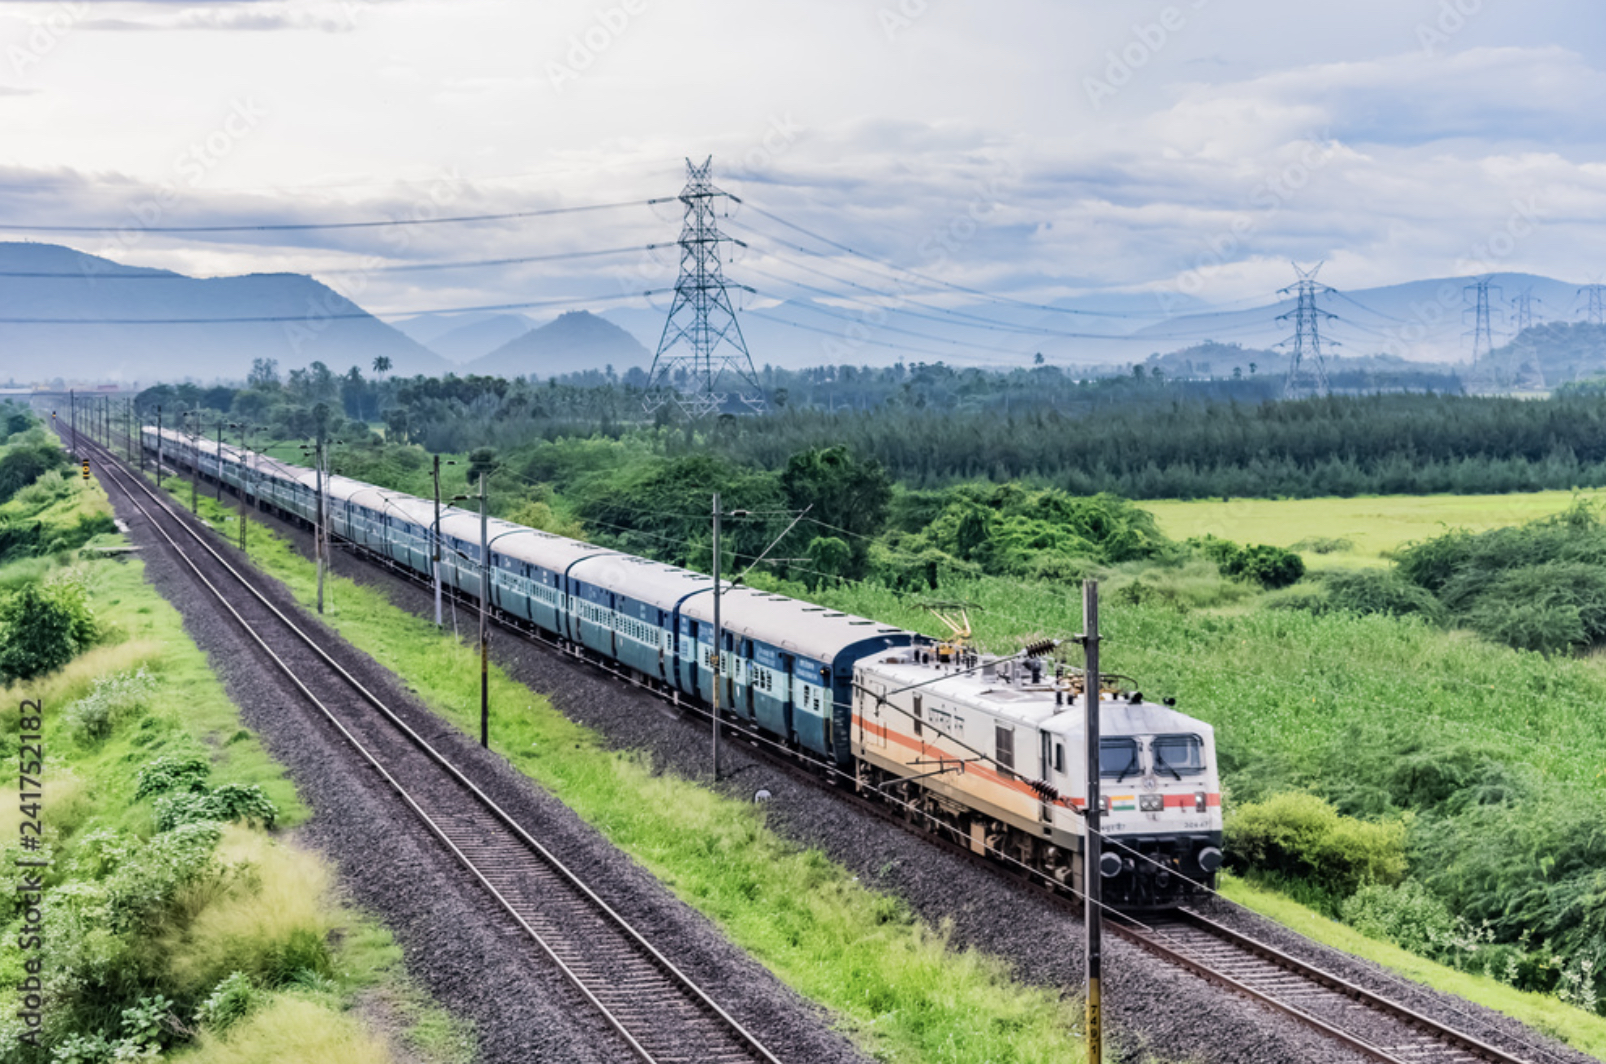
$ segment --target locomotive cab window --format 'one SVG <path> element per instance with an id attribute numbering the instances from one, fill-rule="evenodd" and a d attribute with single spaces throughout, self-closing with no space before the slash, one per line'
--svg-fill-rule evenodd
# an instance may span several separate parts
<path id="1" fill-rule="evenodd" d="M 1121 779 L 1141 774 L 1138 746 L 1134 739 L 1124 738 L 1100 738 L 1100 777 Z"/>
<path id="2" fill-rule="evenodd" d="M 1196 735 L 1186 734 L 1156 736 L 1150 743 L 1155 772 L 1161 776 L 1173 775 L 1179 778 L 1203 773 L 1205 768 L 1202 738 Z"/>

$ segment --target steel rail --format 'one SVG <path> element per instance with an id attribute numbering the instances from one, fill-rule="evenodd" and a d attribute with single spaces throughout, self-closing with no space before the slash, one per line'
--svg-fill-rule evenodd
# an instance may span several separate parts
<path id="1" fill-rule="evenodd" d="M 339 663 L 255 587 L 151 487 L 129 471 L 110 450 L 98 444 L 86 444 L 106 457 L 102 467 L 114 469 L 121 491 L 273 663 L 338 730 L 533 941 L 644 1062 L 659 1063 L 574 969 L 560 958 L 552 945 L 522 916 L 502 892 L 350 729 L 310 690 L 289 664 L 275 652 L 127 486 L 136 486 L 309 649 L 443 771 L 447 773 L 531 852 L 577 892 L 646 955 L 646 959 L 686 992 L 693 1001 L 740 1043 L 742 1048 L 762 1064 L 781 1064 L 774 1055 L 545 847 L 535 840 L 506 812 Z"/>
<path id="2" fill-rule="evenodd" d="M 1344 995 L 1373 1014 L 1382 1014 L 1425 1033 L 1452 1051 L 1457 1050 L 1490 1064 L 1531 1064 L 1528 1060 L 1505 1051 L 1216 922 L 1193 910 L 1181 910 L 1183 919 L 1314 984 Z M 1409 1061 L 1271 995 L 1254 988 L 1199 959 L 1187 956 L 1178 942 L 1167 943 L 1163 926 L 1146 929 L 1116 920 L 1110 930 L 1131 943 L 1210 982 L 1261 1003 L 1374 1060 L 1389 1064 L 1422 1064 L 1425 1058 L 1414 1054 Z M 1062 887 L 1034 868 L 1021 864 L 1018 868 L 975 854 L 968 848 L 918 824 L 886 804 L 905 805 L 891 795 L 875 802 L 839 787 L 838 794 L 855 805 L 954 854 L 1036 890 L 1056 906 L 1071 906 Z M 492 611 L 494 621 L 504 628 L 573 660 L 580 661 L 704 719 L 711 715 L 706 707 L 663 690 L 562 641 L 550 639 L 531 626 Z M 818 782 L 821 771 L 829 777 L 846 775 L 831 762 L 783 746 L 727 717 L 721 722 L 724 729 L 747 740 L 769 762 Z M 374 564 L 424 586 L 419 574 L 357 543 L 346 541 L 349 550 Z M 446 593 L 468 603 L 456 589 L 447 586 Z M 910 806 L 907 814 L 929 815 Z M 1238 946 L 1240 940 L 1253 946 Z"/>

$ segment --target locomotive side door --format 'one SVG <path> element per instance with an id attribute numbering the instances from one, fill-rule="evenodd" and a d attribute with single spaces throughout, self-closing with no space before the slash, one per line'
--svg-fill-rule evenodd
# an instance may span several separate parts
<path id="1" fill-rule="evenodd" d="M 885 706 L 886 685 L 881 683 L 870 684 L 869 698 L 869 724 L 865 729 L 866 733 L 865 742 L 868 747 L 882 749 L 887 746 L 886 727 L 888 716 Z"/>

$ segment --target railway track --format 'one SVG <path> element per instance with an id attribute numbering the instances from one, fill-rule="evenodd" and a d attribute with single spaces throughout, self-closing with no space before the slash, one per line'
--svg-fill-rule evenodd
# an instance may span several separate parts
<path id="1" fill-rule="evenodd" d="M 195 522 L 105 448 L 80 436 L 79 444 L 97 454 L 106 485 L 125 497 L 276 668 L 343 737 L 489 896 L 489 906 L 499 909 L 568 980 L 636 1057 L 648 1064 L 780 1064 L 776 1057 L 567 867 L 330 654 L 219 551 Z"/>
<path id="2" fill-rule="evenodd" d="M 1368 1058 L 1390 1064 L 1530 1064 L 1526 1059 L 1494 1046 L 1341 977 L 1187 908 L 1116 925 L 1120 935 L 1145 949 L 1208 980 L 1284 1013 Z"/>
<path id="3" fill-rule="evenodd" d="M 1389 1064 L 1556 1064 L 1563 1059 L 1541 1045 L 1525 1046 L 1521 1053 L 1506 1050 L 1385 996 L 1188 909 L 1164 915 L 1113 921 L 1105 926 L 1114 934 L 1157 957 L 1236 994 L 1250 998 L 1305 1025 L 1363 1057 Z M 843 786 L 839 796 L 860 808 L 934 843 L 963 860 L 979 862 L 1021 884 L 1038 889 L 1051 903 L 1080 913 L 1081 903 L 1034 870 L 975 855 L 969 848 L 922 827 L 920 811 L 900 808 L 894 798 L 874 802 Z M 787 773 L 851 783 L 836 767 L 791 750 L 727 717 L 725 728 L 731 736 L 747 740 L 752 751 Z M 617 679 L 672 702 L 678 710 L 708 719 L 708 709 L 672 696 L 626 671 L 521 624 L 498 618 L 498 625 L 571 659 L 583 661 Z M 351 552 L 422 587 L 430 582 L 386 559 L 349 544 Z M 478 602 L 447 588 L 444 593 L 475 609 Z M 1489 1026 L 1473 1014 L 1462 1014 L 1469 1027 Z"/>

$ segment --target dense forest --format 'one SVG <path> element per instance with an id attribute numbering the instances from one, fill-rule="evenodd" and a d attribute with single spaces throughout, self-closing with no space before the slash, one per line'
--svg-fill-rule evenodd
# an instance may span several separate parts
<path id="1" fill-rule="evenodd" d="M 586 385 L 480 377 L 371 380 L 355 368 L 340 376 L 317 364 L 281 379 L 272 364 L 260 364 L 246 389 L 158 386 L 137 397 L 139 416 L 153 419 L 159 406 L 170 425 L 196 411 L 202 428 L 250 424 L 261 439 L 305 439 L 316 430 L 309 411 L 320 404 L 344 415 L 347 436 L 366 436 L 379 425 L 389 441 L 413 443 L 438 454 L 489 447 L 506 454 L 542 441 L 595 437 L 638 441 L 659 455 L 710 454 L 776 473 L 798 452 L 838 446 L 882 466 L 894 481 L 912 489 L 935 489 L 974 480 L 1011 481 L 1083 495 L 1111 493 L 1134 499 L 1227 496 L 1298 497 L 1365 494 L 1490 493 L 1606 485 L 1606 390 L 1587 384 L 1569 386 L 1547 400 L 1399 392 L 1279 401 L 1280 381 L 1271 379 L 1179 381 L 1153 375 L 1074 381 L 1052 366 L 994 374 L 926 364 L 874 370 L 832 367 L 786 376 L 767 413 L 688 422 L 671 401 L 646 414 L 641 390 L 621 383 Z M 838 387 L 862 404 L 836 403 Z"/>

